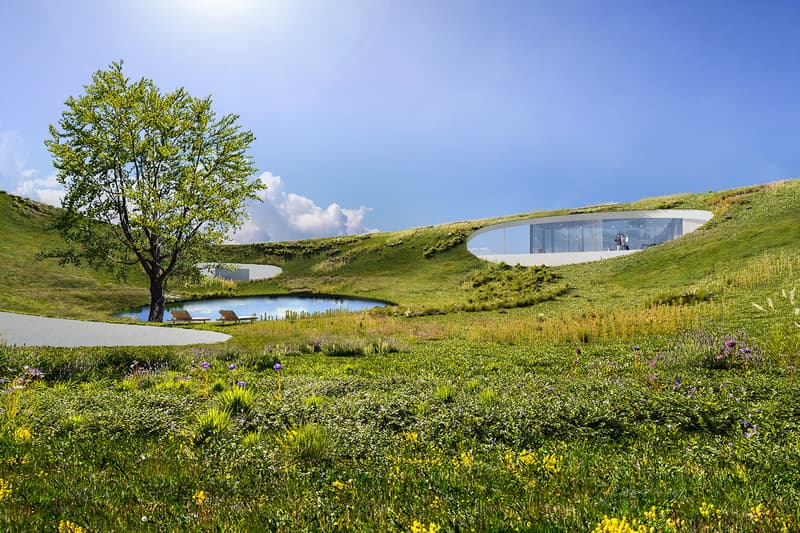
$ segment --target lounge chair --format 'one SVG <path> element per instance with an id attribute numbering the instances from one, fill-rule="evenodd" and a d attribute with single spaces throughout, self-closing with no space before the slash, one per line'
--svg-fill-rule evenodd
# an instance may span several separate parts
<path id="1" fill-rule="evenodd" d="M 242 322 L 252 322 L 258 319 L 256 315 L 244 316 L 240 317 L 232 310 L 219 310 L 221 317 L 217 319 L 218 321 L 239 323 Z"/>
<path id="2" fill-rule="evenodd" d="M 207 317 L 192 317 L 188 311 L 181 309 L 177 309 L 173 310 L 169 310 L 173 318 L 169 321 L 176 323 L 195 323 L 197 322 L 202 323 L 210 321 L 211 319 Z"/>

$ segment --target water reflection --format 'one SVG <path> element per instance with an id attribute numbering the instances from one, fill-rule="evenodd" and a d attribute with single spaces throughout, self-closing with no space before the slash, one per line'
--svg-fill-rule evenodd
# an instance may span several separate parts
<path id="1" fill-rule="evenodd" d="M 227 298 L 218 298 L 171 304 L 166 305 L 164 321 L 168 321 L 171 317 L 169 309 L 183 309 L 189 312 L 193 318 L 205 317 L 215 321 L 219 317 L 219 309 L 230 309 L 240 316 L 257 315 L 259 319 L 270 318 L 284 318 L 288 312 L 303 313 L 314 313 L 334 310 L 359 311 L 376 307 L 382 307 L 389 304 L 381 301 L 355 298 L 315 296 L 284 296 L 262 296 Z M 149 307 L 145 307 L 120 313 L 115 316 L 146 321 L 149 313 Z"/>

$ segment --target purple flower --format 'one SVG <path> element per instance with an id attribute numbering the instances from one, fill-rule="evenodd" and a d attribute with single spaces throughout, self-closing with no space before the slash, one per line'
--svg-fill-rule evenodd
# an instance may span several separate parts
<path id="1" fill-rule="evenodd" d="M 742 347 L 744 348 L 740 348 L 739 352 L 742 354 L 746 355 L 751 353 L 752 350 L 751 349 L 747 347 Z"/>
<path id="2" fill-rule="evenodd" d="M 30 376 L 36 378 L 41 378 L 45 375 L 40 369 L 36 368 L 28 368 L 27 370 L 26 368 L 26 373 Z"/>
<path id="3" fill-rule="evenodd" d="M 635 345 L 631 348 L 635 351 L 638 351 L 642 349 L 637 345 Z"/>
<path id="4" fill-rule="evenodd" d="M 725 341 L 724 345 L 727 350 L 730 350 L 736 347 L 737 342 L 733 339 L 727 339 L 729 340 Z"/>
<path id="5" fill-rule="evenodd" d="M 282 364 L 278 362 L 279 363 L 275 363 L 272 370 L 279 371 L 282 369 Z"/>
<path id="6" fill-rule="evenodd" d="M 581 353 L 582 353 L 580 348 L 576 348 L 575 350 L 575 354 L 577 355 L 581 355 Z"/>
<path id="7" fill-rule="evenodd" d="M 237 386 L 240 387 L 245 387 L 247 385 L 246 381 L 243 381 L 241 380 L 237 382 Z"/>
<path id="8" fill-rule="evenodd" d="M 201 363 L 201 369 L 204 370 L 208 370 L 210 367 L 210 363 L 206 361 L 205 361 Z"/>
<path id="9" fill-rule="evenodd" d="M 234 370 L 238 367 L 237 366 L 235 363 L 233 363 L 229 365 L 229 370 L 233 371 Z"/>
<path id="10" fill-rule="evenodd" d="M 651 359 L 653 360 L 648 361 L 648 364 L 650 368 L 654 368 L 656 364 L 656 359 Z"/>

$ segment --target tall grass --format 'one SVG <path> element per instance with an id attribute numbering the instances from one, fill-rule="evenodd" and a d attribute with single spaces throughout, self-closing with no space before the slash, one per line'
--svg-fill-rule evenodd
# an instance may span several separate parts
<path id="1" fill-rule="evenodd" d="M 568 312 L 551 316 L 491 317 L 480 318 L 459 328 L 463 336 L 471 341 L 490 342 L 539 343 L 543 341 L 558 343 L 582 343 L 624 338 L 654 336 L 674 333 L 689 328 L 696 328 L 709 321 L 718 320 L 724 315 L 725 305 L 713 302 L 692 306 L 680 306 L 660 305 L 648 308 L 618 309 L 601 310 L 589 309 L 583 312 Z"/>

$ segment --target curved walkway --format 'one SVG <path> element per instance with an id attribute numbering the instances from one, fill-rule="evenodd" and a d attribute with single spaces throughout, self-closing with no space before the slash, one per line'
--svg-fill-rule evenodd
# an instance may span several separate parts
<path id="1" fill-rule="evenodd" d="M 0 312 L 0 344 L 15 345 L 64 347 L 111 346 L 153 346 L 203 344 L 217 343 L 227 341 L 232 336 L 213 331 L 167 327 L 107 323 L 51 318 L 29 315 Z"/>

